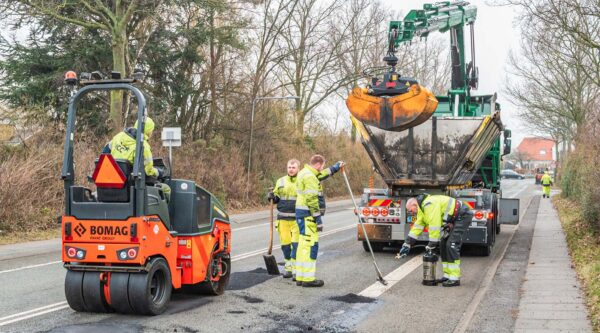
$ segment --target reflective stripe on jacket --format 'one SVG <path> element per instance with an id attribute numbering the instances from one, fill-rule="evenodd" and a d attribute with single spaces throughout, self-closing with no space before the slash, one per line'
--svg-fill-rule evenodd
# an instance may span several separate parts
<path id="1" fill-rule="evenodd" d="M 442 195 L 431 195 L 426 197 L 418 208 L 417 219 L 410 231 L 408 236 L 412 238 L 417 239 L 426 226 L 428 229 L 429 241 L 436 242 L 440 240 L 441 231 L 444 221 L 449 222 L 456 216 L 454 216 L 456 204 L 456 199 Z"/>
<path id="2" fill-rule="evenodd" d="M 311 216 L 315 217 L 321 215 L 319 206 L 318 195 L 321 188 L 319 179 L 316 176 L 320 173 L 308 164 L 305 164 L 304 168 L 298 173 L 296 184 L 297 191 L 296 210 L 296 217 L 304 217 Z"/>
<path id="3" fill-rule="evenodd" d="M 125 159 L 133 164 L 134 162 L 136 146 L 136 130 L 132 128 L 129 128 L 122 132 L 121 132 L 114 136 L 110 143 L 110 149 L 112 156 L 116 159 Z M 158 170 L 153 167 L 153 159 L 150 146 L 144 138 L 143 143 L 144 168 L 146 175 L 156 177 L 158 176 Z"/>
<path id="4" fill-rule="evenodd" d="M 297 176 L 291 177 L 287 175 L 282 177 L 277 180 L 276 185 L 273 192 L 279 199 L 277 203 L 277 208 L 278 212 L 277 219 L 280 220 L 295 220 L 295 210 L 297 195 L 297 187 L 296 189 Z"/>

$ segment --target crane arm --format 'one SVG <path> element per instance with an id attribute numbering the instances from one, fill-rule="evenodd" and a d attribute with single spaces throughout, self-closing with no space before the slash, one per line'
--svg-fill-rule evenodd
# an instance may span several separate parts
<path id="1" fill-rule="evenodd" d="M 403 21 L 391 21 L 389 25 L 390 41 L 390 46 L 397 47 L 404 42 L 408 42 L 417 37 L 427 37 L 429 33 L 434 31 L 445 32 L 452 28 L 459 27 L 473 23 L 476 19 L 477 13 L 477 7 L 465 1 L 454 2 L 446 1 L 433 4 L 424 4 L 423 9 L 417 10 L 411 10 L 405 17 Z"/>

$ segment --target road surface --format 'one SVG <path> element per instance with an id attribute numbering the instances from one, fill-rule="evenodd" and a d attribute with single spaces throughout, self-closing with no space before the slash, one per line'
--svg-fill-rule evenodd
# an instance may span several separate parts
<path id="1" fill-rule="evenodd" d="M 531 240 L 531 223 L 521 223 L 521 227 L 503 226 L 490 257 L 478 257 L 464 249 L 461 286 L 456 288 L 428 287 L 421 285 L 421 253 L 415 249 L 406 259 L 395 259 L 397 250 L 392 249 L 376 254 L 379 266 L 390 283 L 384 289 L 376 282 L 371 258 L 356 239 L 356 221 L 350 202 L 334 204 L 324 219 L 325 231 L 321 234 L 317 275 L 326 282 L 323 288 L 298 288 L 291 280 L 267 275 L 262 256 L 265 251 L 268 229 L 264 212 L 235 216 L 233 225 L 232 272 L 229 288 L 223 296 L 209 297 L 174 294 L 167 312 L 161 316 L 151 317 L 110 314 L 77 313 L 69 308 L 64 297 L 65 270 L 60 261 L 60 239 L 0 247 L 0 332 L 306 332 L 462 332 L 469 331 L 510 332 L 514 326 L 514 311 L 518 308 L 519 288 L 527 261 L 529 244 Z M 525 219 L 535 218 L 540 192 L 531 179 L 519 180 L 503 180 L 502 188 L 505 197 L 520 198 L 521 216 Z M 281 252 L 277 246 L 274 252 L 282 262 Z"/>

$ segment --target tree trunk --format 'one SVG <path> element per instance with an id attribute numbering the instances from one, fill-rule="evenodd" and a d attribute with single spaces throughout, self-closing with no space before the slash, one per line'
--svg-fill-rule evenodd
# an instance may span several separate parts
<path id="1" fill-rule="evenodd" d="M 302 101 L 299 99 L 295 101 L 295 120 L 296 130 L 299 137 L 301 138 L 303 137 L 305 116 L 304 111 L 302 107 Z"/>
<path id="2" fill-rule="evenodd" d="M 122 78 L 126 77 L 126 59 L 127 45 L 126 26 L 117 26 L 113 29 L 112 44 L 113 68 L 114 71 L 120 72 Z M 122 117 L 123 111 L 123 91 L 111 91 L 110 113 L 110 117 L 113 132 L 115 133 L 121 130 L 123 125 L 123 121 Z"/>

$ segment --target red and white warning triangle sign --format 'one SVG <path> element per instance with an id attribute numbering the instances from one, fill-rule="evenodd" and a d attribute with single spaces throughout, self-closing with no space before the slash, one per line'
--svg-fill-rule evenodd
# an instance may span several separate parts
<path id="1" fill-rule="evenodd" d="M 92 177 L 97 187 L 106 188 L 123 188 L 126 180 L 125 176 L 114 159 L 111 154 L 101 154 L 98 162 L 95 169 Z"/>

